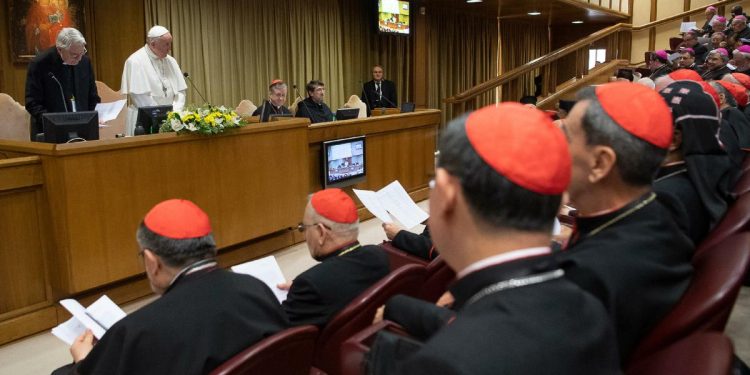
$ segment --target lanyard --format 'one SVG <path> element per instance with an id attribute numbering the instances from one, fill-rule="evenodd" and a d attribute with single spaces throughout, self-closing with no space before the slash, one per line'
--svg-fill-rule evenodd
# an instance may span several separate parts
<path id="1" fill-rule="evenodd" d="M 564 271 L 561 269 L 557 269 L 552 271 L 520 278 L 515 278 L 501 281 L 490 285 L 484 288 L 475 294 L 466 302 L 465 306 L 472 304 L 489 295 L 502 291 L 540 283 L 559 278 L 564 275 Z"/>

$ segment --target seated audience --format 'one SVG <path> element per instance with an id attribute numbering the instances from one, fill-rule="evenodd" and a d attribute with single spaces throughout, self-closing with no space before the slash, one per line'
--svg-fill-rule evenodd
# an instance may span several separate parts
<path id="1" fill-rule="evenodd" d="M 287 96 L 288 88 L 287 84 L 281 80 L 274 80 L 269 87 L 268 97 L 252 114 L 252 116 L 260 116 L 260 122 L 268 122 L 271 115 L 287 114 L 291 114 L 291 111 L 286 107 L 284 105 Z"/>
<path id="2" fill-rule="evenodd" d="M 669 74 L 672 70 L 671 65 L 669 61 L 669 57 L 668 53 L 664 50 L 659 50 L 649 54 L 649 61 L 647 62 L 648 66 L 652 73 L 649 77 L 651 80 L 655 80 L 660 77 Z"/>
<path id="3" fill-rule="evenodd" d="M 294 117 L 305 117 L 310 119 L 311 123 L 325 122 L 332 121 L 334 116 L 330 109 L 324 102 L 325 94 L 325 86 L 323 82 L 316 80 L 312 80 L 306 85 L 306 89 L 308 97 L 300 102 L 297 107 L 297 111 Z"/>
<path id="4" fill-rule="evenodd" d="M 433 245 L 428 225 L 425 227 L 421 234 L 413 233 L 393 223 L 383 223 L 383 228 L 388 239 L 392 241 L 393 246 L 421 259 L 430 260 L 435 259 L 439 254 Z"/>
<path id="5" fill-rule="evenodd" d="M 731 70 L 726 66 L 729 60 L 727 49 L 721 48 L 717 48 L 708 53 L 701 76 L 705 80 L 719 80 L 726 74 L 731 74 Z"/>
<path id="6" fill-rule="evenodd" d="M 696 64 L 696 58 L 694 50 L 691 48 L 688 47 L 679 49 L 680 56 L 678 60 L 678 67 L 681 69 L 685 69 L 696 70 L 699 64 Z"/>
<path id="7" fill-rule="evenodd" d="M 571 162 L 564 135 L 544 113 L 515 103 L 503 103 L 497 106 L 486 107 L 453 121 L 441 135 L 440 152 L 434 187 L 431 191 L 429 224 L 436 244 L 448 265 L 457 272 L 457 281 L 449 288 L 455 298 L 453 306 L 457 312 L 455 319 L 432 335 L 421 348 L 397 366 L 399 374 L 610 374 L 620 373 L 611 324 L 602 305 L 565 278 L 551 255 L 550 234 L 562 195 L 570 180 Z M 420 314 L 418 305 L 433 308 L 427 302 L 411 299 L 416 314 Z M 390 315 L 390 301 L 384 314 Z M 538 142 L 529 143 L 528 138 L 535 138 Z"/>
<path id="8" fill-rule="evenodd" d="M 706 20 L 702 28 L 701 32 L 703 36 L 710 35 L 711 31 L 712 33 L 711 23 L 713 20 L 717 15 L 717 8 L 713 6 L 710 6 L 706 8 L 705 13 L 705 18 Z"/>
<path id="9" fill-rule="evenodd" d="M 734 72 L 747 74 L 748 71 L 750 71 L 750 46 L 742 45 L 733 50 L 733 64 L 735 68 Z"/>
<path id="10" fill-rule="evenodd" d="M 58 370 L 53 374 L 205 374 L 247 347 L 287 327 L 287 320 L 273 292 L 261 281 L 251 276 L 236 274 L 219 268 L 215 260 L 216 248 L 208 216 L 195 204 L 186 200 L 173 199 L 159 203 L 148 212 L 139 227 L 136 235 L 147 276 L 152 289 L 160 298 L 122 319 L 109 329 L 97 344 L 89 330 L 74 342 L 70 350 L 75 364 Z"/>
<path id="11" fill-rule="evenodd" d="M 711 34 L 710 39 L 710 43 L 706 46 L 709 51 L 714 50 L 720 48 L 726 48 L 727 46 L 726 37 L 724 33 L 722 32 L 715 32 Z"/>
<path id="12" fill-rule="evenodd" d="M 578 102 L 565 122 L 573 161 L 572 181 L 568 190 L 572 207 L 577 209 L 575 228 L 566 250 L 558 253 L 567 278 L 600 299 L 608 311 L 615 327 L 621 359 L 625 364 L 636 345 L 682 296 L 690 281 L 693 244 L 677 227 L 669 212 L 657 201 L 650 185 L 665 156 L 672 139 L 672 119 L 669 109 L 659 94 L 642 86 L 618 82 L 583 89 L 578 95 Z"/>
<path id="13" fill-rule="evenodd" d="M 304 231 L 305 239 L 311 256 L 320 263 L 297 276 L 289 288 L 288 298 L 281 304 L 292 325 L 310 324 L 323 326 L 337 313 L 361 293 L 389 273 L 389 263 L 387 255 L 380 247 L 372 245 L 363 246 L 358 242 L 359 222 L 355 202 L 341 189 L 331 188 L 314 193 L 310 198 L 305 210 L 302 223 L 299 228 Z M 282 289 L 288 287 L 281 284 Z"/>
<path id="14" fill-rule="evenodd" d="M 699 35 L 699 31 L 695 30 L 690 30 L 685 32 L 683 36 L 683 42 L 681 43 L 679 52 L 682 52 L 683 48 L 690 48 L 693 52 L 693 56 L 697 64 L 699 65 L 703 64 L 708 50 L 705 46 L 699 43 L 698 39 Z"/>
<path id="15" fill-rule="evenodd" d="M 696 82 L 678 81 L 661 90 L 661 94 L 672 111 L 674 135 L 666 157 L 654 181 L 654 190 L 657 194 L 657 198 L 671 213 L 673 217 L 685 234 L 690 237 L 695 245 L 699 244 L 712 228 L 723 217 L 730 199 L 729 190 L 732 173 L 731 162 L 716 137 L 720 122 L 720 113 L 711 95 L 705 92 L 702 86 Z"/>
<path id="16" fill-rule="evenodd" d="M 745 157 L 745 150 L 750 149 L 750 123 L 743 113 L 737 107 L 737 101 L 729 89 L 736 90 L 740 90 L 727 81 L 713 81 L 709 84 L 718 94 L 722 119 L 719 134 L 719 138 L 733 163 L 734 168 L 738 175 Z"/>

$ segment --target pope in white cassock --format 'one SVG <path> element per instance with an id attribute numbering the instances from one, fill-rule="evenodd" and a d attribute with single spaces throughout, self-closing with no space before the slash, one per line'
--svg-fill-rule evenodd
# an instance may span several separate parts
<path id="1" fill-rule="evenodd" d="M 179 65 L 173 57 L 169 55 L 173 38 L 169 30 L 162 26 L 154 26 L 148 32 L 146 45 L 132 54 L 125 63 L 122 79 L 121 93 L 128 96 L 129 102 L 126 125 L 126 135 L 132 136 L 134 132 L 138 108 L 147 106 L 172 105 L 175 111 L 182 110 L 185 103 L 187 86 Z"/>

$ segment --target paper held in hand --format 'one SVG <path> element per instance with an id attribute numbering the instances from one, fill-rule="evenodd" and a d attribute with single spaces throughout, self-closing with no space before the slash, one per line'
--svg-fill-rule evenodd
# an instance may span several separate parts
<path id="1" fill-rule="evenodd" d="M 95 108 L 98 113 L 100 123 L 105 123 L 109 121 L 114 120 L 119 115 L 126 103 L 125 99 L 113 102 L 105 103 L 98 103 Z"/>
<path id="2" fill-rule="evenodd" d="M 274 256 L 269 256 L 241 264 L 231 267 L 232 271 L 236 273 L 251 275 L 264 282 L 273 291 L 279 302 L 286 300 L 288 291 L 277 288 L 277 284 L 286 282 L 284 276 Z"/>
<path id="3" fill-rule="evenodd" d="M 87 308 L 84 308 L 78 301 L 71 299 L 60 300 L 60 304 L 74 316 L 72 318 L 52 329 L 51 333 L 69 345 L 71 345 L 77 337 L 84 333 L 87 328 L 91 330 L 95 337 L 100 340 L 106 331 L 118 321 L 126 316 L 126 313 L 109 298 L 105 294 Z"/>
<path id="4" fill-rule="evenodd" d="M 396 180 L 383 188 L 376 192 L 365 190 L 352 189 L 362 203 L 372 214 L 385 223 L 389 223 L 393 222 L 391 215 L 402 224 L 405 228 L 410 229 L 425 221 L 429 216 L 426 212 L 421 209 L 411 198 L 400 183 Z"/>

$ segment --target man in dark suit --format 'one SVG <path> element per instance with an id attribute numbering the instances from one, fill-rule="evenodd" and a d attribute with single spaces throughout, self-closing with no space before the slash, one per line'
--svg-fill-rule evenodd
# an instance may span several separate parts
<path id="1" fill-rule="evenodd" d="M 543 112 L 517 103 L 503 103 L 498 106 L 490 106 L 453 121 L 441 134 L 439 160 L 430 197 L 430 225 L 433 239 L 446 263 L 457 272 L 456 280 L 449 289 L 455 298 L 456 317 L 427 340 L 422 348 L 402 362 L 395 374 L 619 374 L 614 333 L 603 306 L 591 296 L 563 277 L 564 272 L 556 265 L 549 246 L 553 223 L 571 174 L 571 161 L 564 135 Z M 389 319 L 391 306 L 389 301 L 384 315 Z M 411 307 L 419 303 L 427 307 L 427 302 L 414 300 Z M 529 143 L 528 138 L 534 138 L 539 142 Z"/>
<path id="2" fill-rule="evenodd" d="M 187 200 L 173 199 L 159 203 L 147 213 L 136 234 L 146 274 L 152 289 L 160 298 L 114 324 L 95 345 L 91 331 L 87 331 L 74 342 L 70 350 L 75 363 L 57 370 L 52 374 L 206 374 L 245 348 L 287 327 L 288 322 L 273 292 L 262 282 L 252 276 L 232 273 L 218 267 L 215 260 L 216 248 L 208 216 L 195 204 Z"/>
<path id="3" fill-rule="evenodd" d="M 32 141 L 36 139 L 36 134 L 42 132 L 42 113 L 86 111 L 95 110 L 96 104 L 101 101 L 96 88 L 94 72 L 90 60 L 86 54 L 86 42 L 82 34 L 74 28 L 63 28 L 57 36 L 56 46 L 49 49 L 36 56 L 28 66 L 25 95 L 27 111 L 31 114 L 30 135 Z"/>
<path id="4" fill-rule="evenodd" d="M 375 65 L 372 70 L 372 75 L 373 79 L 365 83 L 363 87 L 362 97 L 361 99 L 367 104 L 368 112 L 375 108 L 397 108 L 397 93 L 395 84 L 392 81 L 383 79 L 384 73 L 384 68 L 380 65 Z"/>
<path id="5" fill-rule="evenodd" d="M 280 285 L 281 289 L 290 288 L 287 298 L 282 304 L 292 325 L 310 324 L 324 326 L 329 320 L 362 292 L 389 273 L 389 264 L 388 257 L 382 249 L 373 245 L 361 245 L 357 239 L 359 232 L 359 222 L 355 203 L 346 193 L 339 189 L 332 188 L 319 191 L 312 195 L 306 207 L 302 222 L 299 227 L 304 233 L 309 252 L 314 259 L 321 262 L 296 277 L 290 286 Z"/>
<path id="6" fill-rule="evenodd" d="M 310 119 L 311 123 L 328 122 L 333 121 L 334 115 L 324 101 L 325 97 L 325 87 L 324 83 L 318 80 L 311 80 L 306 86 L 307 98 L 298 103 L 296 111 L 295 117 L 305 117 Z"/>

